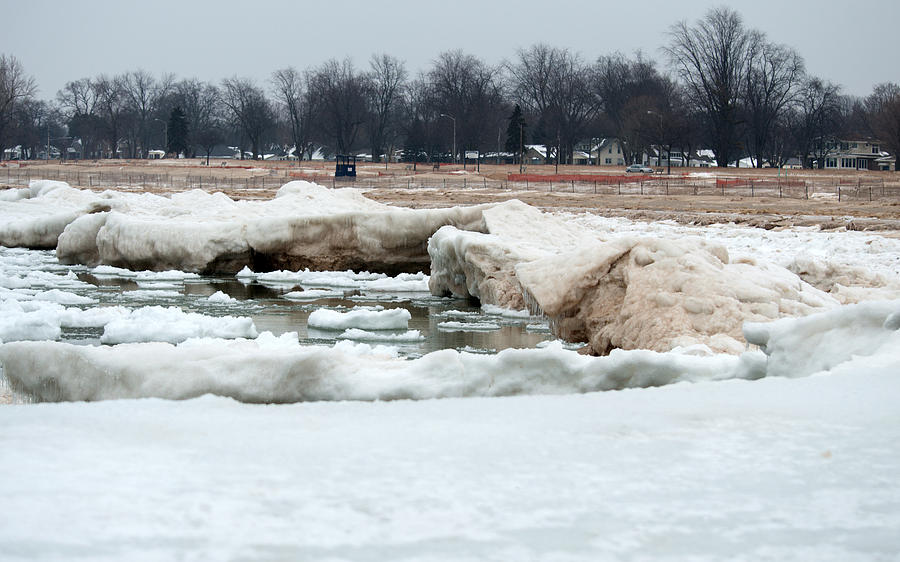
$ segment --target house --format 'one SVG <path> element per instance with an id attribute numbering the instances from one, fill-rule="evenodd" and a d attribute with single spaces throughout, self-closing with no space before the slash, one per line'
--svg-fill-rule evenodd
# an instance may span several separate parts
<path id="1" fill-rule="evenodd" d="M 530 165 L 542 165 L 547 163 L 547 147 L 544 145 L 525 145 L 524 163 Z"/>
<path id="2" fill-rule="evenodd" d="M 600 139 L 596 147 L 591 150 L 591 157 L 594 162 L 601 166 L 625 166 L 625 157 L 622 144 L 617 138 L 606 138 Z"/>
<path id="3" fill-rule="evenodd" d="M 825 163 L 824 168 L 831 170 L 879 170 L 881 165 L 878 161 L 883 158 L 889 157 L 889 154 L 882 152 L 880 148 L 880 143 L 876 140 L 871 139 L 867 140 L 838 140 L 828 143 L 829 153 L 824 159 Z"/>

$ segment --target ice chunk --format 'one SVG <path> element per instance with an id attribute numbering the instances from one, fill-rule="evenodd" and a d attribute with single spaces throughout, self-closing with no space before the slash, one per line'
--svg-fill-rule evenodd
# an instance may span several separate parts
<path id="1" fill-rule="evenodd" d="M 207 337 L 230 338 L 255 338 L 257 334 L 253 321 L 247 317 L 214 317 L 193 313 L 185 312 L 176 307 L 151 306 L 133 310 L 127 316 L 115 319 L 106 324 L 100 342 L 112 344 L 130 342 L 161 342 L 180 343 L 190 338 Z"/>
<path id="2" fill-rule="evenodd" d="M 604 354 L 615 348 L 666 350 L 703 343 L 718 352 L 741 353 L 746 347 L 740 330 L 745 321 L 763 321 L 788 316 L 799 316 L 839 305 L 835 299 L 804 282 L 788 270 L 769 264 L 731 263 L 724 248 L 697 240 L 674 240 L 622 238 L 569 253 L 520 264 L 516 269 L 519 282 L 533 308 L 549 317 L 554 334 L 568 341 L 587 341 L 595 353 Z"/>
<path id="3" fill-rule="evenodd" d="M 313 328 L 329 330 L 344 330 L 355 328 L 366 330 L 394 330 L 407 329 L 411 315 L 409 311 L 403 308 L 397 308 L 382 310 L 377 310 L 357 307 L 347 312 L 341 312 L 329 309 L 317 309 L 308 316 L 308 325 Z"/>
<path id="4" fill-rule="evenodd" d="M 337 339 L 345 339 L 361 341 L 367 341 L 391 343 L 403 343 L 423 341 L 425 338 L 421 334 L 419 330 L 411 330 L 398 334 L 394 334 L 379 332 L 375 332 L 354 328 L 346 330 L 339 335 Z"/>

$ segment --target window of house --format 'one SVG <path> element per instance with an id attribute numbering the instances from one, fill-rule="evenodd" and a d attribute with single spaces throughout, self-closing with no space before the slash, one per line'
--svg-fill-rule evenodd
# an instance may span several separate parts
<path id="1" fill-rule="evenodd" d="M 837 159 L 835 158 L 826 158 L 826 160 L 825 164 L 826 168 L 836 168 L 837 166 Z"/>
<path id="2" fill-rule="evenodd" d="M 612 159 L 610 158 L 606 158 L 605 160 L 605 164 L 609 165 L 612 164 Z"/>
<path id="3" fill-rule="evenodd" d="M 868 160 L 862 158 L 858 158 L 860 159 L 857 159 L 857 169 L 861 170 L 865 170 L 869 169 L 868 162 Z"/>
<path id="4" fill-rule="evenodd" d="M 841 151 L 845 151 L 849 150 L 849 143 L 843 142 L 841 142 L 840 145 L 840 149 Z"/>
<path id="5" fill-rule="evenodd" d="M 872 154 L 879 154 L 880 152 L 879 148 L 880 149 L 879 145 L 875 144 L 873 145 L 872 146 Z"/>
<path id="6" fill-rule="evenodd" d="M 617 154 L 621 154 L 621 147 L 619 146 L 617 146 Z"/>
<path id="7" fill-rule="evenodd" d="M 855 149 L 856 148 L 858 148 L 858 143 L 852 143 L 852 146 L 851 147 Z"/>
<path id="8" fill-rule="evenodd" d="M 841 161 L 841 167 L 844 168 L 854 168 L 856 167 L 856 163 L 855 159 L 851 158 L 842 158 Z"/>

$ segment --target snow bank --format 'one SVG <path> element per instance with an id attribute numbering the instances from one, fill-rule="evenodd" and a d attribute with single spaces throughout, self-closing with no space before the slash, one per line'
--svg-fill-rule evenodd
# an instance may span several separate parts
<path id="1" fill-rule="evenodd" d="M 317 309 L 308 316 L 308 327 L 329 330 L 345 330 L 355 328 L 366 330 L 394 330 L 407 329 L 411 314 L 406 308 L 380 309 L 374 309 L 362 307 L 357 307 L 347 312 L 341 312 L 329 309 Z"/>
<path id="2" fill-rule="evenodd" d="M 134 269 L 173 269 L 196 272 L 236 272 L 248 265 L 258 270 L 297 269 L 308 268 L 316 270 L 371 269 L 387 272 L 427 270 L 426 240 L 439 227 L 449 224 L 468 229 L 482 228 L 481 212 L 486 206 L 463 208 L 417 210 L 393 208 L 367 199 L 354 189 L 329 189 L 308 182 L 296 181 L 284 185 L 271 201 L 235 201 L 220 193 L 211 194 L 198 190 L 174 194 L 170 198 L 114 194 L 120 203 L 107 212 L 88 218 L 83 210 L 66 219 L 58 247 L 59 259 L 66 263 L 101 263 Z"/>
<path id="3" fill-rule="evenodd" d="M 114 319 L 105 325 L 101 342 L 109 344 L 137 342 L 162 342 L 179 343 L 191 338 L 213 337 L 218 338 L 254 338 L 258 335 L 253 320 L 247 317 L 214 317 L 193 313 L 185 312 L 175 307 L 166 308 L 158 306 L 152 306 L 133 310 L 126 316 Z"/>
<path id="4" fill-rule="evenodd" d="M 849 305 L 800 319 L 784 319 L 765 324 L 749 323 L 744 326 L 743 331 L 748 342 L 758 345 L 768 356 L 767 373 L 772 376 L 800 377 L 823 371 L 832 371 L 839 367 L 846 370 L 850 364 L 856 369 L 865 364 L 867 371 L 883 370 L 894 375 L 900 374 L 900 300 Z"/>
<path id="5" fill-rule="evenodd" d="M 585 357 L 558 345 L 539 350 L 511 349 L 489 356 L 442 350 L 408 362 L 378 353 L 366 345 L 328 347 L 289 345 L 265 335 L 256 340 L 194 340 L 178 346 L 164 343 L 124 344 L 111 347 L 77 346 L 53 342 L 17 342 L 0 345 L 0 363 L 14 387 L 45 401 L 96 400 L 145 397 L 184 399 L 210 393 L 248 402 L 276 403 L 318 400 L 380 400 L 528 394 L 554 394 L 661 385 L 681 381 L 758 377 L 765 357 L 759 352 L 740 357 L 723 355 L 708 357 L 657 353 L 649 351 L 618 352 L 603 358 Z"/>
<path id="6" fill-rule="evenodd" d="M 720 352 L 739 353 L 746 347 L 741 331 L 743 322 L 761 322 L 788 316 L 800 316 L 838 305 L 835 299 L 804 282 L 788 270 L 765 263 L 731 262 L 725 248 L 696 240 L 669 241 L 658 239 L 623 238 L 570 253 L 521 264 L 515 270 L 530 305 L 550 318 L 554 334 L 568 341 L 588 341 L 594 353 L 603 354 L 614 348 L 666 350 L 700 343 Z"/>
<path id="7" fill-rule="evenodd" d="M 801 318 L 784 319 L 770 324 L 747 324 L 747 338 L 765 348 L 739 355 L 715 354 L 706 346 L 696 345 L 665 353 L 643 350 L 613 349 L 608 356 L 592 357 L 563 349 L 558 342 L 541 349 L 507 349 L 495 355 L 481 355 L 442 350 L 414 360 L 399 360 L 388 350 L 361 345 L 300 346 L 295 335 L 276 338 L 265 332 L 256 340 L 191 340 L 179 345 L 162 343 L 126 344 L 109 347 L 78 346 L 54 342 L 16 342 L 0 345 L 0 364 L 14 387 L 46 401 L 152 397 L 183 399 L 210 393 L 250 402 L 290 402 L 310 400 L 374 400 L 571 393 L 666 385 L 683 381 L 757 379 L 766 376 L 801 376 L 818 373 L 882 372 L 893 376 L 900 371 L 900 301 L 847 306 Z"/>

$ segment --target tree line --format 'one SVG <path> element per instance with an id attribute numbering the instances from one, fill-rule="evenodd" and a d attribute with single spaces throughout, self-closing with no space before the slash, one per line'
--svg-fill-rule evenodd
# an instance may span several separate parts
<path id="1" fill-rule="evenodd" d="M 237 76 L 214 83 L 135 71 L 113 76 L 102 74 L 68 82 L 51 101 L 35 98 L 36 84 L 13 55 L 0 55 L 0 159 L 4 148 L 22 146 L 22 158 L 38 158 L 49 144 L 66 154 L 72 146 L 80 157 L 147 158 L 153 148 L 164 147 L 165 153 L 208 157 L 215 147 L 225 144 L 255 159 L 270 153 L 308 159 L 319 149 L 326 155 L 369 152 L 375 162 L 400 156 L 407 161 L 460 160 L 469 151 L 520 156 L 525 144 L 545 144 L 549 161 L 572 164 L 577 147 L 614 137 L 620 141 L 626 162 L 638 161 L 650 147 L 689 153 L 701 147 L 711 150 L 720 166 L 749 155 L 757 165 L 780 166 L 794 156 L 821 166 L 840 138 L 875 138 L 892 154 L 900 153 L 900 85 L 886 81 L 865 97 L 844 95 L 840 86 L 806 72 L 802 56 L 792 48 L 771 41 L 763 32 L 745 26 L 738 11 L 716 7 L 695 23 L 677 22 L 668 32 L 662 65 L 644 55 L 604 54 L 591 61 L 572 51 L 540 43 L 518 50 L 514 58 L 495 66 L 460 50 L 441 52 L 427 69 L 411 77 L 402 60 L 387 54 L 373 55 L 366 68 L 357 68 L 351 60 L 330 60 L 302 71 L 292 67 L 276 70 L 265 84 Z"/>

